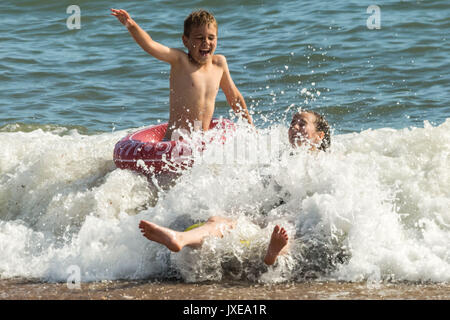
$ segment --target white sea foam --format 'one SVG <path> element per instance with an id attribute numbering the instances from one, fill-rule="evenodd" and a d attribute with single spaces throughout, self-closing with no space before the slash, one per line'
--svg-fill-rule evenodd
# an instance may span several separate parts
<path id="1" fill-rule="evenodd" d="M 146 178 L 135 173 L 116 169 L 112 160 L 113 146 L 126 132 L 105 133 L 92 136 L 81 135 L 74 131 L 65 135 L 44 131 L 0 133 L 2 152 L 0 156 L 0 278 L 35 277 L 52 281 L 66 281 L 68 266 L 75 265 L 80 268 L 82 281 L 113 279 L 139 279 L 151 277 L 180 277 L 187 281 L 220 280 L 226 278 L 249 279 L 253 281 L 272 282 L 310 278 L 371 281 L 396 280 L 449 282 L 450 276 L 450 119 L 436 127 L 427 123 L 421 128 L 367 130 L 360 133 L 333 136 L 331 152 L 315 154 L 300 149 L 292 154 L 287 142 L 286 127 L 279 125 L 249 135 L 245 129 L 238 128 L 239 143 L 257 144 L 259 148 L 248 148 L 248 157 L 217 158 L 227 149 L 227 157 L 234 148 L 234 140 L 229 138 L 224 148 L 220 143 L 212 144 L 200 160 L 169 189 L 151 188 Z M 142 237 L 137 224 L 143 219 L 180 230 L 195 222 L 204 220 L 213 215 L 222 215 L 237 219 L 237 227 L 222 238 L 208 238 L 201 249 L 184 248 L 180 253 L 171 253 L 164 247 Z M 266 268 L 262 261 L 274 224 L 283 225 L 288 231 L 291 241 L 290 253 L 279 258 L 274 267 Z"/>

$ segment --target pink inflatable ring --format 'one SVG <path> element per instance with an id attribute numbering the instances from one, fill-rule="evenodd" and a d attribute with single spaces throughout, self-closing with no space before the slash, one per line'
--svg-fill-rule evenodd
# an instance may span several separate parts
<path id="1" fill-rule="evenodd" d="M 176 170 L 177 168 L 185 169 L 193 164 L 192 156 L 192 148 L 181 138 L 177 141 L 162 141 L 167 129 L 168 123 L 165 123 L 157 125 L 151 126 L 130 134 L 123 138 L 115 145 L 113 158 L 116 168 L 133 170 L 148 175 Z M 224 143 L 226 134 L 227 130 L 234 129 L 234 123 L 227 119 L 219 119 L 213 118 L 210 124 L 210 129 L 217 128 L 222 132 L 221 138 Z"/>

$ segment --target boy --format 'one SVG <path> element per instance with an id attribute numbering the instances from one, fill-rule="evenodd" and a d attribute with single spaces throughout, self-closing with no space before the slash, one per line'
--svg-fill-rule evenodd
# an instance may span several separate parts
<path id="1" fill-rule="evenodd" d="M 170 80 L 170 113 L 168 127 L 164 140 L 172 140 L 172 133 L 176 130 L 186 131 L 190 132 L 192 128 L 201 127 L 204 131 L 208 130 L 214 111 L 215 101 L 219 88 L 222 88 L 228 102 L 234 111 L 246 118 L 249 124 L 254 125 L 243 97 L 232 80 L 225 57 L 221 55 L 214 55 L 217 44 L 218 27 L 214 16 L 205 10 L 194 11 L 186 19 L 184 23 L 184 33 L 182 37 L 183 44 L 188 50 L 187 54 L 181 50 L 167 47 L 153 40 L 130 16 L 125 10 L 111 9 L 112 13 L 128 30 L 137 43 L 147 52 L 154 57 L 171 65 Z"/>

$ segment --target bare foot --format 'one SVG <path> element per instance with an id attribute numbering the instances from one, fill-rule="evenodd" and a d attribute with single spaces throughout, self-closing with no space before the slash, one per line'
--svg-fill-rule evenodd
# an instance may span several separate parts
<path id="1" fill-rule="evenodd" d="M 183 247 L 182 240 L 181 242 L 180 232 L 174 231 L 172 230 L 147 221 L 141 220 L 139 226 L 144 237 L 152 241 L 154 241 L 164 245 L 170 250 L 175 252 L 179 252 Z"/>
<path id="2" fill-rule="evenodd" d="M 272 265 L 275 263 L 276 259 L 281 252 L 283 248 L 285 248 L 288 243 L 288 236 L 286 230 L 283 228 L 281 228 L 277 225 L 276 225 L 271 236 L 270 242 L 268 248 L 264 261 L 267 265 Z"/>

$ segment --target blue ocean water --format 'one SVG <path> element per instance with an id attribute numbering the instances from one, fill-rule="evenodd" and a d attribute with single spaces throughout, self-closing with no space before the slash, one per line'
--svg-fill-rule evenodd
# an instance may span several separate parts
<path id="1" fill-rule="evenodd" d="M 446 282 L 450 280 L 450 119 L 449 65 L 450 3 L 446 1 L 275 1 L 256 0 L 236 1 L 93 1 L 7 0 L 2 2 L 0 37 L 0 278 L 18 277 L 65 281 L 76 267 L 83 282 L 110 279 L 180 278 L 186 281 L 220 281 L 228 277 L 265 282 L 304 280 Z M 202 7 L 215 13 L 219 26 L 218 54 L 226 55 L 233 80 L 245 98 L 259 131 L 256 137 L 238 126 L 239 147 L 259 146 L 252 154 L 254 158 L 244 158 L 225 163 L 213 162 L 220 148 L 211 146 L 202 163 L 198 161 L 169 189 L 151 187 L 144 176 L 115 167 L 112 156 L 115 143 L 130 131 L 169 119 L 169 66 L 144 53 L 120 23 L 108 13 L 110 8 L 124 8 L 154 39 L 170 47 L 182 48 L 181 35 L 184 18 L 193 10 Z M 200 250 L 184 249 L 177 254 L 142 237 L 137 226 L 141 218 L 177 229 L 189 222 L 198 222 L 218 213 L 238 220 L 237 228 L 223 239 L 208 239 Z M 272 154 L 290 155 L 286 132 L 292 112 L 299 107 L 312 109 L 324 114 L 333 128 L 331 152 L 315 156 L 303 150 L 283 162 Z M 260 266 L 274 224 L 285 225 L 292 240 L 292 251 L 269 269 Z M 68 6 L 77 5 L 81 11 L 81 29 L 67 28 Z M 215 116 L 233 117 L 222 92 L 218 93 Z M 379 7 L 379 28 L 371 29 L 377 21 L 371 18 L 377 11 L 366 11 L 372 4 Z M 225 147 L 233 147 L 234 137 Z"/>
<path id="2" fill-rule="evenodd" d="M 448 20 L 450 5 L 447 1 L 392 1 L 375 4 L 371 1 L 285 1 L 281 3 L 268 1 L 128 1 L 123 3 L 115 1 L 77 1 L 81 12 L 81 28 L 69 30 L 66 23 L 71 14 L 65 13 L 71 2 L 35 1 L 4 1 L 2 13 L 0 60 L 0 127 L 14 123 L 41 125 L 82 126 L 89 132 L 102 132 L 146 125 L 168 118 L 168 87 L 169 65 L 155 59 L 140 49 L 122 25 L 108 13 L 110 7 L 124 8 L 156 40 L 170 47 L 182 48 L 181 36 L 183 20 L 195 8 L 206 8 L 216 15 L 219 25 L 219 39 L 217 52 L 227 57 L 233 79 L 252 110 L 258 126 L 268 126 L 267 118 L 276 123 L 284 120 L 286 111 L 291 104 L 318 110 L 327 116 L 337 132 L 356 132 L 367 128 L 423 126 L 424 119 L 440 125 L 450 115 L 448 82 L 450 24 Z M 380 29 L 369 29 L 367 7 L 376 4 L 380 8 Z M 228 116 L 229 108 L 221 92 L 217 99 L 216 116 Z"/>

